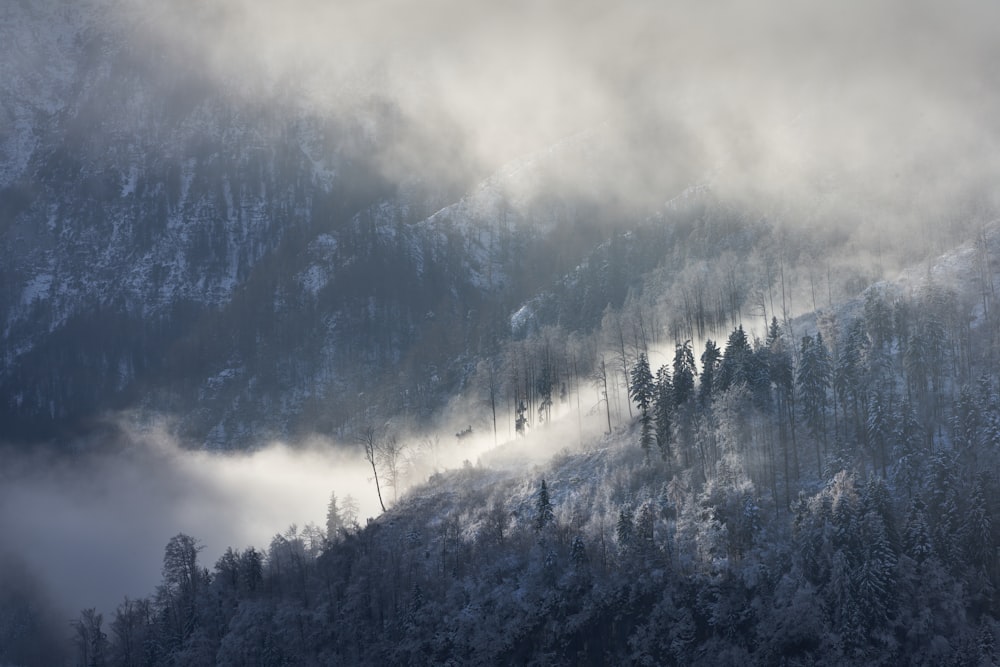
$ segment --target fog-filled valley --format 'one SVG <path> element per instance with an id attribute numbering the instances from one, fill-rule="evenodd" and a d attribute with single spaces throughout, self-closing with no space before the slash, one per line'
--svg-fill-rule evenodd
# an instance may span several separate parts
<path id="1" fill-rule="evenodd" d="M 510 2 L 412 2 L 14 0 L 0 5 L 0 247 L 0 665 L 655 664 L 695 665 L 1000 664 L 1000 556 L 1000 124 L 1000 11 L 987 1 L 862 3 Z"/>

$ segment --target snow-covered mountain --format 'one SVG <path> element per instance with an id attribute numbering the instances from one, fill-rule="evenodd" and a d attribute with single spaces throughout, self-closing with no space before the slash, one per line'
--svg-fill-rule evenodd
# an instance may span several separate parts
<path id="1" fill-rule="evenodd" d="M 463 379 L 469 355 L 505 335 L 509 315 L 527 298 L 579 263 L 601 234 L 568 224 L 579 216 L 560 198 L 542 201 L 525 184 L 537 184 L 546 164 L 586 143 L 579 137 L 513 163 L 456 197 L 424 186 L 416 173 L 403 188 L 385 181 L 375 163 L 381 140 L 369 117 L 330 119 L 286 99 L 264 103 L 213 83 L 193 66 L 181 67 L 138 39 L 141 18 L 117 11 L 115 4 L 50 2 L 5 4 L 0 29 L 0 256 L 3 351 L 0 380 L 5 400 L 0 408 L 6 436 L 34 437 L 99 416 L 109 409 L 132 408 L 175 415 L 187 435 L 214 446 L 240 446 L 275 432 L 338 428 L 376 401 L 382 410 L 428 415 Z"/>
<path id="2" fill-rule="evenodd" d="M 552 325 L 587 333 L 627 300 L 675 339 L 703 338 L 741 320 L 802 312 L 806 301 L 856 295 L 878 276 L 847 234 L 783 227 L 766 216 L 771 204 L 728 203 L 709 186 L 676 187 L 653 175 L 624 189 L 607 187 L 610 172 L 628 163 L 608 124 L 581 131 L 514 160 L 441 183 L 406 161 L 410 174 L 386 169 L 393 136 L 408 120 L 389 100 L 360 96 L 336 115 L 301 100 L 294 83 L 255 91 L 252 78 L 227 81 L 210 72 L 212 62 L 171 57 L 147 24 L 157 18 L 125 2 L 6 2 L 0 26 L 0 319 L 3 328 L 0 379 L 2 436 L 28 439 L 79 429 L 119 409 L 167 416 L 192 441 L 216 447 L 241 447 L 277 434 L 347 432 L 351 423 L 376 413 L 425 420 L 466 387 L 477 365 L 510 341 Z"/>

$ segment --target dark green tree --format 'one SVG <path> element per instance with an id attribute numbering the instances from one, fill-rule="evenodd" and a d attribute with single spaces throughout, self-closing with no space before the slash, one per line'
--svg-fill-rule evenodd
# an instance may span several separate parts
<path id="1" fill-rule="evenodd" d="M 708 338 L 705 343 L 705 348 L 700 358 L 702 365 L 699 387 L 699 401 L 703 407 L 710 405 L 712 400 L 716 373 L 717 373 L 722 354 L 715 342 Z"/>
<path id="2" fill-rule="evenodd" d="M 895 570 L 897 558 L 887 534 L 885 525 L 877 512 L 872 511 L 865 514 L 860 521 L 860 557 L 854 567 L 855 598 L 859 608 L 862 625 L 871 633 L 885 634 L 894 607 L 896 587 L 895 582 Z"/>
<path id="3" fill-rule="evenodd" d="M 657 371 L 656 386 L 656 392 L 654 405 L 655 432 L 657 445 L 664 459 L 669 461 L 671 454 L 672 427 L 674 410 L 674 391 L 669 369 L 665 364 Z"/>
<path id="4" fill-rule="evenodd" d="M 766 374 L 773 391 L 775 413 L 779 427 L 779 437 L 783 454 L 786 485 L 786 503 L 791 504 L 791 485 L 792 475 L 797 480 L 800 476 L 797 436 L 796 431 L 794 377 L 792 357 L 778 323 L 777 319 L 773 317 L 766 342 Z"/>
<path id="5" fill-rule="evenodd" d="M 863 321 L 859 319 L 852 322 L 840 351 L 833 374 L 834 387 L 842 405 L 845 421 L 850 414 L 853 432 L 844 434 L 857 442 L 864 444 L 867 439 L 865 425 L 866 421 L 868 392 L 867 379 L 867 362 L 870 343 Z"/>
<path id="6" fill-rule="evenodd" d="M 934 550 L 931 532 L 928 522 L 925 505 L 919 496 L 912 500 L 905 524 L 903 538 L 903 545 L 904 553 L 919 563 L 923 562 L 934 554 Z"/>
<path id="7" fill-rule="evenodd" d="M 648 412 L 653 399 L 654 389 L 653 377 L 645 353 L 640 353 L 636 362 L 631 370 L 631 374 L 629 390 L 629 396 L 642 412 Z"/>
<path id="8" fill-rule="evenodd" d="M 737 384 L 744 384 L 749 388 L 753 385 L 751 359 L 753 354 L 751 345 L 741 324 L 728 337 L 726 348 L 719 366 L 716 385 L 718 391 L 724 391 Z"/>
<path id="9" fill-rule="evenodd" d="M 894 321 L 892 309 L 886 301 L 884 296 L 877 288 L 873 287 L 865 292 L 864 316 L 866 327 L 871 337 L 873 346 L 877 348 L 882 349 L 891 345 L 894 331 Z"/>
<path id="10" fill-rule="evenodd" d="M 884 397 L 881 391 L 875 391 L 871 395 L 868 405 L 866 424 L 867 443 L 871 453 L 873 471 L 877 466 L 877 462 L 881 464 L 881 473 L 883 477 L 887 476 L 888 456 L 893 435 L 893 424 L 897 422 L 897 417 L 893 415 L 888 402 Z"/>
<path id="11" fill-rule="evenodd" d="M 623 554 L 627 554 L 631 552 L 634 547 L 634 511 L 630 505 L 626 505 L 619 509 L 619 514 L 616 526 L 616 535 L 619 551 Z"/>
<path id="12" fill-rule="evenodd" d="M 827 395 L 830 382 L 830 368 L 829 357 L 820 332 L 814 338 L 808 335 L 803 337 L 800 350 L 800 359 L 796 377 L 796 383 L 800 398 L 799 405 L 803 420 L 816 446 L 817 474 L 822 476 L 822 462 L 821 443 L 825 447 L 827 443 L 826 418 Z"/>
<path id="13" fill-rule="evenodd" d="M 630 397 L 639 408 L 640 412 L 639 418 L 640 422 L 640 445 L 647 456 L 654 440 L 652 408 L 655 396 L 655 385 L 645 353 L 640 353 L 638 358 L 631 371 L 631 380 L 629 390 Z"/>
<path id="14" fill-rule="evenodd" d="M 694 396 L 694 379 L 696 375 L 695 363 L 690 340 L 676 345 L 673 363 L 673 381 L 674 403 L 677 407 L 684 405 Z"/>
<path id="15" fill-rule="evenodd" d="M 690 340 L 684 343 L 676 345 L 673 366 L 673 385 L 677 436 L 682 462 L 686 466 L 691 465 L 693 458 L 695 417 L 694 412 L 695 384 L 696 370 Z"/>

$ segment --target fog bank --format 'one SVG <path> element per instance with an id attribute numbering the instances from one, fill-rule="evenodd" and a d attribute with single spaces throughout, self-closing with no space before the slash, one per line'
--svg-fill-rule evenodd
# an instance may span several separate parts
<path id="1" fill-rule="evenodd" d="M 1 451 L 0 528 L 7 551 L 20 555 L 26 566 L 47 588 L 49 596 L 70 614 L 91 606 L 110 614 L 125 595 L 135 598 L 151 595 L 160 581 L 164 545 L 180 531 L 199 539 L 204 548 L 200 556 L 201 565 L 210 569 L 227 547 L 266 549 L 275 534 L 284 532 L 291 524 L 324 526 L 327 503 L 332 491 L 342 499 L 349 493 L 357 500 L 360 521 L 377 514 L 377 498 L 359 451 L 316 440 L 296 449 L 279 443 L 253 453 L 222 455 L 184 449 L 161 431 L 130 433 L 122 450 L 110 447 L 102 453 L 55 457 L 36 452 L 27 456 Z"/>

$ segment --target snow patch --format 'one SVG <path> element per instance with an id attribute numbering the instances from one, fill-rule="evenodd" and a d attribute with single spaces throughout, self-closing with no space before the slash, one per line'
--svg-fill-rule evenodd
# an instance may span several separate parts
<path id="1" fill-rule="evenodd" d="M 131 165 L 126 179 L 122 186 L 121 195 L 123 198 L 133 195 L 139 178 L 139 168 L 135 165 Z"/>
<path id="2" fill-rule="evenodd" d="M 21 302 L 24 305 L 30 305 L 37 300 L 47 300 L 51 295 L 51 289 L 54 278 L 52 274 L 46 273 L 42 273 L 32 278 L 30 282 L 26 285 L 22 293 Z"/>
<path id="3" fill-rule="evenodd" d="M 218 390 L 229 381 L 242 375 L 245 370 L 241 367 L 231 367 L 224 369 L 215 375 L 207 379 L 206 384 L 209 389 L 214 390 Z"/>
<path id="4" fill-rule="evenodd" d="M 525 303 L 510 317 L 510 328 L 512 333 L 516 336 L 525 333 L 534 319 L 535 314 L 529 303 Z"/>
<path id="5" fill-rule="evenodd" d="M 329 274 L 325 269 L 317 265 L 313 264 L 305 270 L 297 275 L 296 279 L 303 289 L 315 297 L 329 282 Z"/>

